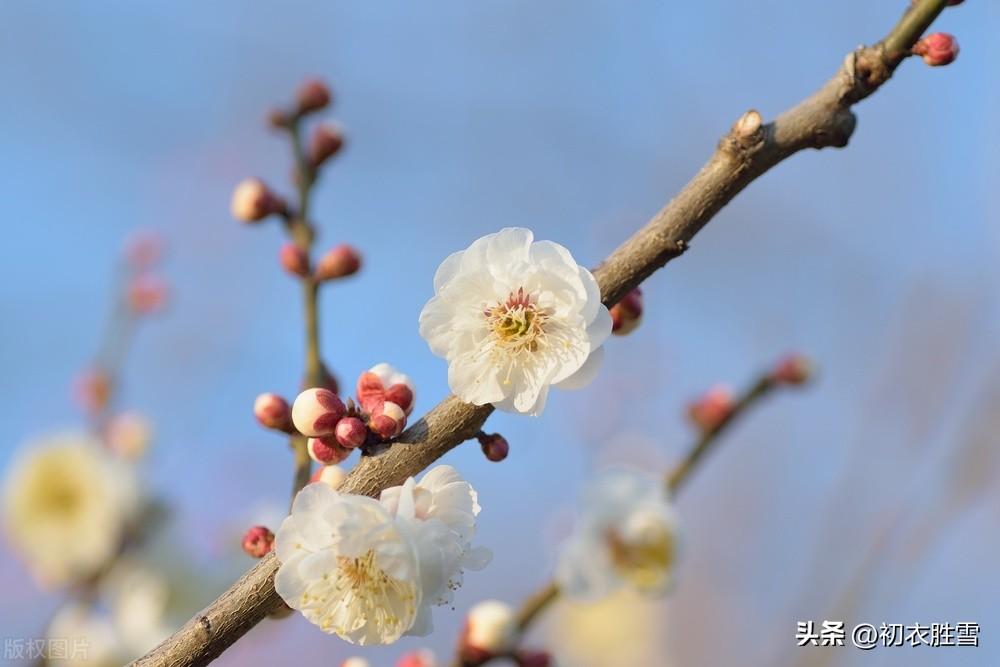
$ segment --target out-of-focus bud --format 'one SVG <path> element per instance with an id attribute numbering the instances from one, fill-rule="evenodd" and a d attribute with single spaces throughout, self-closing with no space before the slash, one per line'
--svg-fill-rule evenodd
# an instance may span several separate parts
<path id="1" fill-rule="evenodd" d="M 395 667 L 437 667 L 437 662 L 434 654 L 430 651 L 426 649 L 421 649 L 404 654 L 397 662 Z"/>
<path id="2" fill-rule="evenodd" d="M 354 448 L 364 444 L 367 437 L 368 431 L 362 420 L 356 417 L 345 417 L 338 422 L 335 431 L 335 436 L 338 443 L 344 447 L 349 448 Z"/>
<path id="3" fill-rule="evenodd" d="M 150 268 L 155 265 L 161 260 L 164 253 L 164 243 L 162 237 L 156 232 L 149 230 L 137 230 L 126 240 L 124 251 L 125 258 L 132 270 L 142 270 Z"/>
<path id="4" fill-rule="evenodd" d="M 406 415 L 402 408 L 396 404 L 389 401 L 380 401 L 373 409 L 369 418 L 369 428 L 376 434 L 384 439 L 394 438 L 402 432 L 406 424 Z"/>
<path id="5" fill-rule="evenodd" d="M 811 378 L 813 371 L 813 366 L 811 361 L 807 357 L 797 354 L 793 354 L 784 358 L 776 365 L 771 374 L 772 381 L 783 384 L 792 385 L 800 385 L 805 383 Z"/>
<path id="6" fill-rule="evenodd" d="M 312 483 L 322 482 L 330 486 L 336 490 L 346 478 L 347 474 L 341 466 L 335 465 L 324 465 L 319 467 L 312 475 L 310 481 Z"/>
<path id="7" fill-rule="evenodd" d="M 367 659 L 360 657 L 350 657 L 345 660 L 341 663 L 340 667 L 371 667 L 370 663 Z"/>
<path id="8" fill-rule="evenodd" d="M 285 399 L 275 393 L 262 393 L 255 400 L 253 408 L 254 414 L 259 423 L 266 428 L 287 432 L 292 431 L 291 411 L 290 407 Z"/>
<path id="9" fill-rule="evenodd" d="M 517 623 L 515 611 L 508 604 L 495 600 L 487 600 L 474 605 L 467 614 L 459 643 L 459 652 L 465 661 L 472 664 L 479 664 L 500 655 L 508 654 L 515 646 L 517 638 Z"/>
<path id="10" fill-rule="evenodd" d="M 629 292 L 609 310 L 612 318 L 612 333 L 623 336 L 634 330 L 640 324 L 643 311 L 642 293 L 638 287 Z"/>
<path id="11" fill-rule="evenodd" d="M 248 529 L 243 538 L 242 543 L 242 547 L 245 553 L 254 558 L 262 558 L 272 550 L 275 537 L 273 532 L 265 526 L 257 525 Z"/>
<path id="12" fill-rule="evenodd" d="M 534 651 L 520 651 L 515 657 L 518 667 L 550 667 L 552 663 L 551 655 L 547 652 L 534 650 Z"/>
<path id="13" fill-rule="evenodd" d="M 257 222 L 273 214 L 282 213 L 285 209 L 285 203 L 271 191 L 261 180 L 254 178 L 248 178 L 239 183 L 234 190 L 231 202 L 231 211 L 234 218 L 244 222 Z"/>
<path id="14" fill-rule="evenodd" d="M 76 379 L 74 391 L 77 401 L 84 410 L 90 414 L 96 414 L 102 411 L 108 404 L 111 394 L 111 379 L 103 370 L 93 369 L 83 373 Z"/>
<path id="15" fill-rule="evenodd" d="M 285 111 L 278 109 L 273 109 L 267 113 L 267 122 L 269 126 L 275 129 L 283 129 L 289 127 L 290 123 L 290 119 Z"/>
<path id="16" fill-rule="evenodd" d="M 360 375 L 357 383 L 356 390 L 358 401 L 363 409 L 370 412 L 381 401 L 386 400 L 395 403 L 401 407 L 408 416 L 412 411 L 414 402 L 415 390 L 413 385 L 408 376 L 398 371 L 387 363 L 383 362 L 374 366 Z"/>
<path id="17" fill-rule="evenodd" d="M 325 123 L 316 127 L 312 136 L 309 155 L 310 163 L 314 169 L 318 167 L 341 150 L 344 143 L 343 131 L 336 125 L 329 123 Z"/>
<path id="18" fill-rule="evenodd" d="M 149 274 L 142 274 L 131 279 L 127 288 L 127 300 L 129 307 L 133 313 L 142 315 L 151 314 L 161 309 L 165 305 L 169 289 L 166 282 L 159 277 Z"/>
<path id="19" fill-rule="evenodd" d="M 343 447 L 333 438 L 327 437 L 313 437 L 308 440 L 307 446 L 309 456 L 315 461 L 327 466 L 338 464 L 345 460 L 350 454 L 351 450 Z"/>
<path id="20" fill-rule="evenodd" d="M 130 460 L 136 460 L 142 457 L 148 449 L 152 438 L 152 428 L 148 420 L 139 414 L 130 412 L 120 414 L 111 419 L 106 428 L 105 436 L 108 447 L 120 457 Z"/>
<path id="21" fill-rule="evenodd" d="M 333 434 L 337 424 L 344 416 L 346 412 L 346 408 L 338 396 L 327 389 L 317 387 L 304 390 L 295 399 L 292 406 L 292 420 L 295 427 L 302 434 L 311 437 L 319 437 Z"/>
<path id="22" fill-rule="evenodd" d="M 302 84 L 297 93 L 297 106 L 299 115 L 321 110 L 330 104 L 331 100 L 331 94 L 329 88 L 321 81 L 315 79 L 309 80 Z"/>
<path id="23" fill-rule="evenodd" d="M 289 274 L 299 277 L 306 277 L 310 274 L 309 263 L 309 258 L 307 252 L 296 243 L 288 242 L 282 245 L 279 252 L 279 260 L 281 265 Z"/>
<path id="24" fill-rule="evenodd" d="M 481 433 L 476 436 L 487 459 L 494 462 L 498 462 L 503 460 L 508 456 L 509 450 L 509 444 L 507 440 L 498 433 L 489 434 Z"/>
<path id="25" fill-rule="evenodd" d="M 324 281 L 346 277 L 354 274 L 361 268 L 361 255 L 351 246 L 347 244 L 341 244 L 331 249 L 321 257 L 317 263 L 314 276 L 317 281 Z"/>
<path id="26" fill-rule="evenodd" d="M 723 385 L 717 385 L 708 390 L 704 395 L 688 406 L 688 416 L 693 423 L 704 431 L 712 431 L 730 416 L 735 405 L 734 397 L 731 389 Z"/>
<path id="27" fill-rule="evenodd" d="M 959 53 L 959 46 L 955 37 L 947 33 L 938 32 L 924 37 L 915 44 L 912 50 L 914 54 L 920 56 L 928 66 L 941 66 L 948 65 L 956 59 Z"/>

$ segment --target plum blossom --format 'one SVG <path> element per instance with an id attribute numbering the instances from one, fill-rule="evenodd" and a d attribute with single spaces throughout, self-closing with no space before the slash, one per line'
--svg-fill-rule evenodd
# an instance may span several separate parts
<path id="1" fill-rule="evenodd" d="M 476 240 L 468 249 L 451 254 L 439 267 L 434 278 L 435 294 L 424 307 L 420 316 L 420 332 L 433 353 L 448 360 L 449 387 L 461 400 L 478 405 L 491 404 L 504 411 L 536 415 L 542 413 L 550 386 L 573 389 L 587 385 L 596 374 L 603 355 L 601 346 L 611 333 L 612 322 L 607 308 L 601 302 L 600 289 L 588 269 L 578 265 L 565 247 L 549 241 L 533 242 L 532 231 L 520 228 L 508 228 Z"/>
<path id="2" fill-rule="evenodd" d="M 652 595 L 664 593 L 671 582 L 677 549 L 677 518 L 659 479 L 628 470 L 613 470 L 600 476 L 584 494 L 581 516 L 577 528 L 564 548 L 557 565 L 556 579 L 561 591 L 574 598 L 589 600 L 598 599 L 624 586 Z"/>

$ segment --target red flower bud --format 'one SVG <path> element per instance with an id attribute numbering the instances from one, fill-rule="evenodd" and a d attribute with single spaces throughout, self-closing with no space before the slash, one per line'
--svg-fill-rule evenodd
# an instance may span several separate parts
<path id="1" fill-rule="evenodd" d="M 635 329 L 640 323 L 643 311 L 642 293 L 638 287 L 629 292 L 616 304 L 610 310 L 613 325 L 612 332 L 617 335 L 626 335 Z"/>
<path id="2" fill-rule="evenodd" d="M 704 431 L 709 431 L 713 430 L 723 423 L 731 414 L 735 404 L 732 392 L 728 387 L 720 385 L 710 389 L 700 398 L 688 407 L 688 416 L 694 424 Z"/>
<path id="3" fill-rule="evenodd" d="M 346 412 L 346 407 L 337 395 L 326 389 L 317 387 L 304 390 L 298 395 L 293 403 L 292 410 L 292 418 L 295 428 L 304 435 L 311 437 L 316 437 L 330 435 L 334 433 L 337 423 L 343 418 Z"/>
<path id="4" fill-rule="evenodd" d="M 944 66 L 954 61 L 959 53 L 959 46 L 954 36 L 946 33 L 934 33 L 923 38 L 914 45 L 912 52 L 921 57 L 926 64 L 932 66 Z"/>
<path id="5" fill-rule="evenodd" d="M 96 369 L 80 374 L 75 383 L 75 395 L 78 402 L 83 409 L 90 414 L 100 413 L 107 405 L 111 397 L 112 385 L 111 379 L 103 370 Z"/>
<path id="6" fill-rule="evenodd" d="M 368 431 L 361 419 L 354 417 L 345 417 L 338 422 L 335 431 L 335 436 L 338 443 L 344 447 L 349 448 L 354 448 L 364 444 L 367 438 Z"/>
<path id="7" fill-rule="evenodd" d="M 167 283 L 158 277 L 148 274 L 142 274 L 132 279 L 128 285 L 127 294 L 128 305 L 134 314 L 150 314 L 162 308 L 166 302 L 168 291 Z"/>
<path id="8" fill-rule="evenodd" d="M 242 547 L 245 553 L 254 558 L 262 558 L 272 550 L 275 537 L 272 531 L 264 526 L 258 525 L 250 528 L 245 534 L 242 541 Z"/>
<path id="9" fill-rule="evenodd" d="M 298 112 L 300 115 L 317 111 L 322 109 L 329 105 L 331 101 L 331 94 L 329 89 L 325 84 L 318 80 L 313 79 L 305 82 L 299 89 L 297 93 L 297 98 Z"/>
<path id="10" fill-rule="evenodd" d="M 334 438 L 326 437 L 314 437 L 308 439 L 307 446 L 309 456 L 315 461 L 327 466 L 337 464 L 345 460 L 350 454 L 351 450 L 341 446 Z"/>
<path id="11" fill-rule="evenodd" d="M 508 456 L 509 450 L 509 446 L 508 442 L 504 437 L 497 433 L 490 434 L 480 433 L 477 437 L 483 452 L 487 459 L 493 462 L 498 462 L 503 460 Z"/>
<path id="12" fill-rule="evenodd" d="M 333 248 L 319 259 L 315 272 L 316 281 L 322 281 L 346 277 L 355 274 L 361 267 L 361 258 L 358 252 L 348 244 L 342 244 Z"/>
<path id="13" fill-rule="evenodd" d="M 161 260 L 164 253 L 164 242 L 162 237 L 155 232 L 148 230 L 140 230 L 132 234 L 125 243 L 125 259 L 134 270 L 142 270 L 150 268 L 155 265 Z"/>
<path id="14" fill-rule="evenodd" d="M 812 364 L 809 359 L 801 355 L 793 354 L 783 359 L 776 365 L 771 374 L 771 379 L 777 383 L 792 385 L 800 385 L 808 381 L 812 374 Z"/>
<path id="15" fill-rule="evenodd" d="M 245 222 L 257 222 L 273 214 L 282 213 L 285 209 L 285 204 L 280 198 L 273 194 L 267 186 L 259 179 L 249 178 L 238 184 L 233 193 L 231 204 L 232 215 L 238 220 Z"/>
<path id="16" fill-rule="evenodd" d="M 254 414 L 259 423 L 266 428 L 288 432 L 292 431 L 291 411 L 290 407 L 285 399 L 273 393 L 262 393 L 254 400 Z"/>
<path id="17" fill-rule="evenodd" d="M 301 277 L 306 277 L 310 274 L 309 265 L 309 258 L 307 252 L 296 243 L 289 242 L 282 245 L 279 252 L 279 261 L 283 268 L 291 275 Z"/>
<path id="18" fill-rule="evenodd" d="M 376 434 L 384 439 L 390 439 L 399 435 L 406 426 L 406 415 L 402 408 L 396 404 L 388 401 L 381 401 L 374 407 L 369 418 L 369 428 Z"/>
<path id="19" fill-rule="evenodd" d="M 436 667 L 437 663 L 432 653 L 424 648 L 419 650 L 412 651 L 403 655 L 396 663 L 396 667 Z"/>
<path id="20" fill-rule="evenodd" d="M 318 167 L 331 157 L 338 153 L 343 146 L 344 142 L 343 134 L 340 128 L 331 124 L 322 124 L 315 128 L 311 141 L 309 160 L 314 169 Z"/>

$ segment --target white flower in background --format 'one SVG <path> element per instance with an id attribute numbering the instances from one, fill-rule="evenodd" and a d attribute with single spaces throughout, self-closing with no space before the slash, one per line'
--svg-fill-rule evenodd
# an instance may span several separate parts
<path id="1" fill-rule="evenodd" d="M 557 565 L 556 578 L 561 590 L 571 597 L 582 599 L 598 599 L 625 585 L 648 594 L 663 594 L 671 582 L 677 547 L 677 522 L 674 510 L 668 499 L 661 480 L 632 471 L 616 470 L 601 475 L 584 494 L 580 521 L 573 535 L 565 546 Z"/>
<path id="2" fill-rule="evenodd" d="M 3 493 L 3 520 L 11 544 L 42 583 L 54 586 L 68 584 L 92 574 L 116 554 L 129 523 L 138 513 L 140 500 L 134 470 L 111 456 L 96 443 L 84 436 L 67 434 L 28 447 L 11 463 L 6 476 Z"/>
<path id="3" fill-rule="evenodd" d="M 488 600 L 476 604 L 468 612 L 460 644 L 463 654 L 467 655 L 475 661 L 481 662 L 494 656 L 509 653 L 516 648 L 518 632 L 516 613 L 510 605 L 496 600 Z"/>
<path id="4" fill-rule="evenodd" d="M 423 596 L 418 616 L 408 634 L 423 636 L 432 630 L 431 607 L 449 604 L 463 580 L 463 569 L 480 570 L 488 564 L 492 556 L 488 549 L 470 546 L 475 533 L 475 519 L 481 509 L 474 488 L 451 466 L 441 465 L 426 473 L 418 484 L 411 476 L 403 485 L 384 490 L 379 499 L 397 520 L 402 529 L 410 535 L 417 550 Z"/>
<path id="5" fill-rule="evenodd" d="M 306 486 L 295 498 L 290 516 L 285 519 L 276 536 L 276 549 L 281 565 L 275 579 L 276 590 L 289 606 L 300 611 L 307 619 L 324 631 L 360 645 L 393 643 L 413 626 L 422 600 L 416 549 L 407 535 L 378 501 L 362 496 L 340 494 L 327 484 L 315 483 Z"/>
<path id="6" fill-rule="evenodd" d="M 51 652 L 56 654 L 55 646 L 65 647 L 64 657 L 50 655 L 44 664 L 61 667 L 118 667 L 130 659 L 129 652 L 120 639 L 110 619 L 84 603 L 70 602 L 61 607 L 52 618 L 46 631 Z"/>
<path id="7" fill-rule="evenodd" d="M 123 645 L 127 648 L 130 657 L 142 656 L 171 634 L 172 626 L 168 623 L 167 612 L 171 597 L 170 586 L 166 578 L 149 565 L 133 558 L 120 558 L 101 583 L 101 591 L 108 602 L 114 627 Z"/>
<path id="8" fill-rule="evenodd" d="M 420 332 L 434 353 L 449 361 L 449 387 L 461 400 L 478 405 L 491 404 L 502 410 L 536 415 L 542 413 L 550 385 L 572 389 L 587 385 L 596 374 L 602 355 L 601 346 L 611 333 L 612 321 L 606 307 L 602 304 L 598 285 L 589 271 L 576 263 L 567 249 L 550 241 L 534 242 L 531 230 L 508 228 L 475 241 L 468 249 L 450 255 L 439 267 L 434 278 L 435 294 L 420 313 Z"/>

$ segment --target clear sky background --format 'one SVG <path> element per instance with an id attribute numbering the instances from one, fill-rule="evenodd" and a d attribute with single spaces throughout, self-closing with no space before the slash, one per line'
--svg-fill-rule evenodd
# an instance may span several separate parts
<path id="1" fill-rule="evenodd" d="M 158 229 L 170 244 L 171 309 L 143 328 L 129 360 L 123 403 L 154 419 L 158 438 L 145 470 L 150 487 L 174 507 L 170 545 L 180 559 L 212 577 L 196 604 L 203 604 L 251 563 L 238 552 L 238 534 L 256 515 L 285 504 L 292 464 L 284 442 L 255 425 L 250 404 L 261 390 L 293 394 L 303 363 L 299 292 L 277 266 L 278 225 L 245 228 L 228 215 L 231 187 L 250 174 L 286 188 L 289 160 L 285 145 L 262 126 L 266 109 L 289 98 L 304 76 L 330 81 L 349 146 L 320 182 L 314 208 L 324 246 L 347 240 L 364 252 L 361 275 L 322 292 L 323 344 L 328 362 L 346 384 L 372 364 L 387 360 L 416 379 L 418 415 L 447 394 L 445 366 L 417 335 L 417 318 L 440 260 L 483 234 L 516 224 L 569 247 L 581 263 L 594 265 L 669 199 L 703 163 L 730 124 L 751 106 L 770 118 L 818 88 L 854 46 L 883 37 L 907 1 L 615 2 L 454 1 L 429 2 L 4 3 L 0 9 L 0 148 L 4 241 L 0 246 L 0 396 L 0 467 L 31 437 L 82 423 L 69 386 L 97 346 L 121 241 L 137 226 Z M 606 372 L 584 392 L 556 395 L 540 419 L 496 415 L 489 424 L 512 442 L 508 461 L 490 465 L 471 443 L 447 456 L 481 490 L 481 542 L 495 549 L 494 564 L 468 578 L 452 609 L 436 610 L 438 634 L 367 654 L 387 666 L 404 647 L 427 645 L 449 656 L 464 608 L 487 596 L 518 602 L 549 575 L 556 537 L 566 531 L 581 484 L 599 467 L 619 461 L 665 469 L 693 439 L 681 413 L 685 401 L 719 380 L 741 384 L 788 349 L 809 353 L 822 368 L 815 386 L 770 400 L 731 432 L 678 500 L 685 532 L 677 589 L 666 603 L 635 607 L 654 632 L 653 665 L 988 665 L 1000 661 L 1000 580 L 996 575 L 1000 489 L 1000 321 L 999 56 L 1000 6 L 971 0 L 946 12 L 934 27 L 957 35 L 963 49 L 956 64 L 936 70 L 908 61 L 887 86 L 857 108 L 859 124 L 849 149 L 799 154 L 756 182 L 697 236 L 689 253 L 646 282 L 646 322 L 633 336 L 609 342 Z M 853 623 L 980 622 L 982 649 L 795 649 L 795 621 L 826 617 Z M 218 662 L 222 665 L 334 665 L 350 648 L 295 618 L 256 629 Z M 40 593 L 0 541 L 0 636 L 34 637 L 58 599 Z M 568 656 L 563 667 L 590 664 Z"/>

